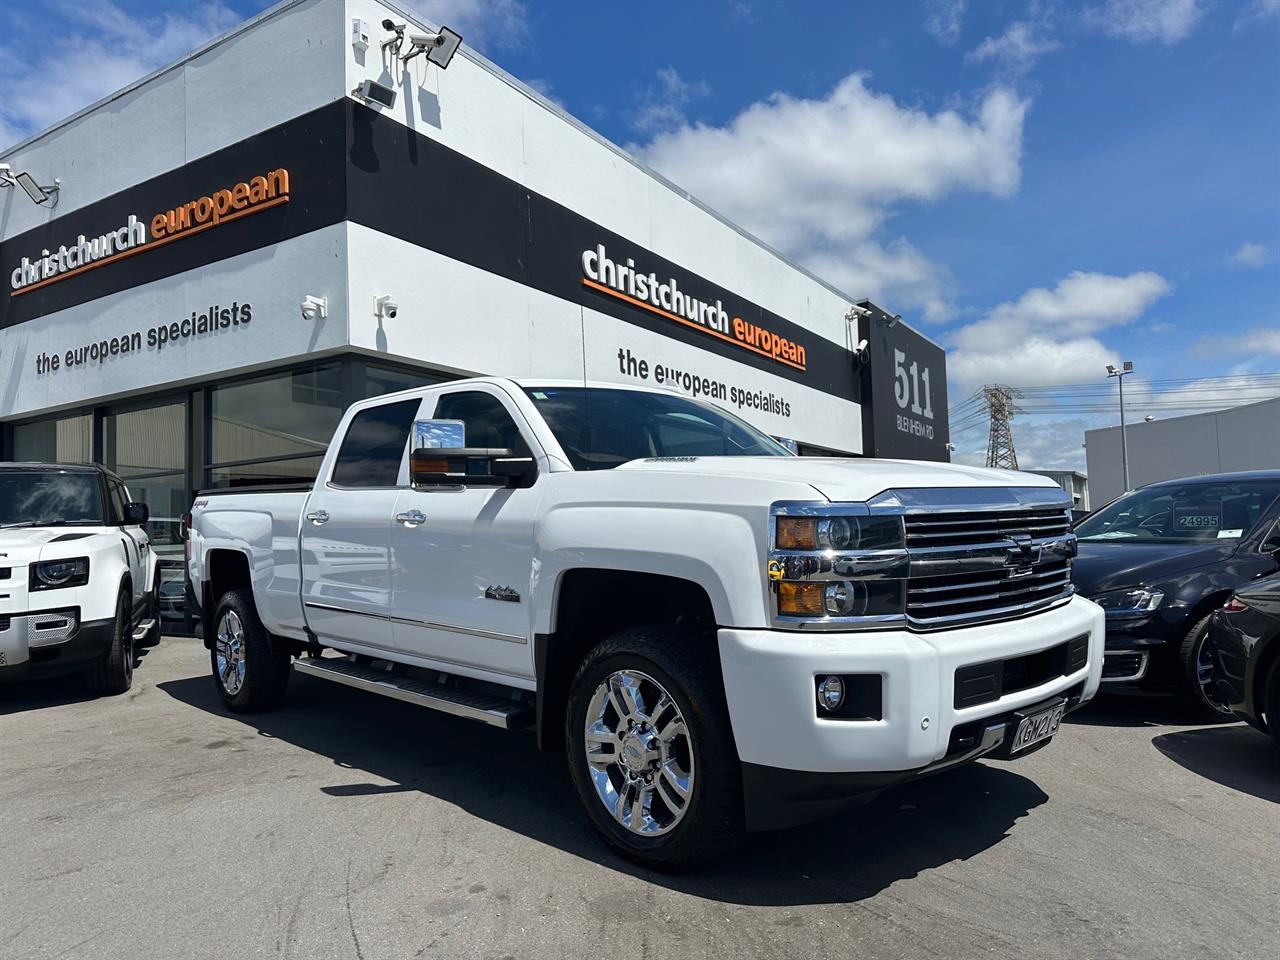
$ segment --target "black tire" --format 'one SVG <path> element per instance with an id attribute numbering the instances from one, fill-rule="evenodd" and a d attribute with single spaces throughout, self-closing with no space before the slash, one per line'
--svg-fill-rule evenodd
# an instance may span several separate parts
<path id="1" fill-rule="evenodd" d="M 276 706 L 283 700 L 291 671 L 291 657 L 288 652 L 275 649 L 270 635 L 260 620 L 250 590 L 230 590 L 222 596 L 215 610 L 213 643 L 210 653 L 214 684 L 223 703 L 233 712 L 244 713 L 266 710 Z M 220 656 L 225 667 L 230 662 L 232 670 L 220 670 Z"/>
<path id="2" fill-rule="evenodd" d="M 134 658 L 131 635 L 130 598 L 125 591 L 118 597 L 111 641 L 106 651 L 85 673 L 90 688 L 100 695 L 119 695 L 129 690 L 132 685 Z"/>
<path id="3" fill-rule="evenodd" d="M 1212 657 L 1207 648 L 1209 643 L 1208 628 L 1210 616 L 1205 616 L 1190 629 L 1181 643 L 1179 651 L 1179 662 L 1181 669 L 1179 699 L 1188 717 L 1201 723 L 1228 722 L 1238 719 L 1219 701 L 1212 679 L 1213 664 Z M 1202 673 L 1208 670 L 1207 686 L 1202 679 Z M 1201 659 L 1207 657 L 1207 666 Z"/>
<path id="4" fill-rule="evenodd" d="M 571 683 L 566 713 L 565 743 L 571 780 L 591 821 L 610 847 L 626 858 L 654 868 L 678 868 L 706 861 L 736 844 L 743 832 L 741 773 L 723 689 L 716 648 L 691 628 L 675 625 L 656 625 L 622 630 L 589 651 Z M 682 715 L 693 760 L 691 788 L 681 815 L 667 833 L 646 837 L 633 832 L 614 818 L 598 794 L 587 759 L 586 726 L 589 707 L 597 689 L 610 675 L 622 670 L 641 672 L 665 689 Z"/>

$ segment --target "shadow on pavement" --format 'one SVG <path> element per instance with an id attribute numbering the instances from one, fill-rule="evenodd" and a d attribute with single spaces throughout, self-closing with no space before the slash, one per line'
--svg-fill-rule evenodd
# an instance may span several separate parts
<path id="1" fill-rule="evenodd" d="M 1170 698 L 1131 695 L 1099 694 L 1094 700 L 1064 719 L 1066 723 L 1105 726 L 1137 727 L 1180 726 L 1195 722 L 1182 713 L 1177 703 Z"/>
<path id="2" fill-rule="evenodd" d="M 511 733 L 294 674 L 285 706 L 274 712 L 245 716 L 228 714 L 206 676 L 159 683 L 159 690 L 190 706 L 240 721 L 260 733 L 331 759 L 335 765 L 385 782 L 318 784 L 317 789 L 334 798 L 355 798 L 414 790 L 447 801 L 484 820 L 591 861 L 685 893 L 712 900 L 751 905 L 793 905 L 858 901 L 897 882 L 953 861 L 966 860 L 999 843 L 1018 820 L 1048 799 L 1035 783 L 999 765 L 974 764 L 886 792 L 866 806 L 832 820 L 756 837 L 721 862 L 693 874 L 664 874 L 637 867 L 611 854 L 594 834 L 568 782 L 563 754 L 539 753 L 529 732 Z"/>
<path id="3" fill-rule="evenodd" d="M 8 715 L 91 701 L 99 699 L 101 695 L 90 689 L 82 671 L 40 679 L 0 684 L 0 716 Z M 151 648 L 142 647 L 135 649 L 135 685 L 138 679 L 137 673 Z"/>
<path id="4" fill-rule="evenodd" d="M 1218 726 L 1168 733 L 1154 738 L 1152 744 L 1165 756 L 1194 773 L 1227 787 L 1276 803 L 1280 803 L 1280 755 L 1269 737 L 1243 724 L 1229 726 Z"/>

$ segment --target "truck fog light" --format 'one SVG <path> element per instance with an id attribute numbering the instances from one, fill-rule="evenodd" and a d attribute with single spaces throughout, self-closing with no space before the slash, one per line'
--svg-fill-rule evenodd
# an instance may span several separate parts
<path id="1" fill-rule="evenodd" d="M 828 585 L 825 589 L 824 598 L 824 605 L 827 613 L 833 616 L 855 616 L 865 613 L 867 596 L 865 588 L 859 584 L 849 581 L 838 581 Z"/>
<path id="2" fill-rule="evenodd" d="M 819 679 L 817 686 L 817 699 L 819 707 L 828 712 L 832 712 L 838 709 L 843 702 L 845 694 L 844 683 L 840 676 L 830 675 Z"/>

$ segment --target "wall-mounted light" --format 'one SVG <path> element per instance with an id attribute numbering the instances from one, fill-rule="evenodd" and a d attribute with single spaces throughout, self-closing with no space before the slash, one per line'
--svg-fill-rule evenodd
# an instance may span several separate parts
<path id="1" fill-rule="evenodd" d="M 306 295 L 300 304 L 301 314 L 304 320 L 310 321 L 323 320 L 327 319 L 327 298 Z"/>
<path id="2" fill-rule="evenodd" d="M 20 187 L 34 203 L 52 208 L 57 204 L 60 188 L 60 180 L 55 178 L 51 186 L 42 186 L 27 172 L 13 173 L 10 164 L 0 164 L 0 188 L 6 188 L 16 185 Z"/>

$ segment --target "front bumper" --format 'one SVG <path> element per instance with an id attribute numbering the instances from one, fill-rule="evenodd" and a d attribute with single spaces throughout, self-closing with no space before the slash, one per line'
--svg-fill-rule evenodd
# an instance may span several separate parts
<path id="1" fill-rule="evenodd" d="M 99 621 L 81 622 L 78 607 L 0 616 L 0 684 L 55 675 L 88 667 L 96 658 L 104 655 L 112 640 L 115 625 L 114 618 Z"/>
<path id="2" fill-rule="evenodd" d="M 1098 690 L 1103 662 L 1104 616 L 1094 603 L 1076 596 L 1066 605 L 1017 620 L 928 633 L 893 630 L 852 633 L 819 633 L 724 629 L 719 632 L 719 646 L 728 706 L 748 796 L 748 822 L 753 825 L 752 793 L 773 792 L 752 789 L 766 780 L 786 779 L 788 773 L 808 793 L 829 774 L 854 789 L 873 789 L 974 758 L 957 754 L 953 734 L 983 730 L 982 721 L 998 721 L 1016 711 L 1059 696 L 1070 697 L 1069 708 L 1090 700 Z M 1082 667 L 974 706 L 957 706 L 957 671 L 980 664 L 1024 658 L 1064 644 L 1087 635 L 1087 661 Z M 815 698 L 816 677 L 831 674 L 880 676 L 880 719 L 836 720 L 819 716 Z"/>

